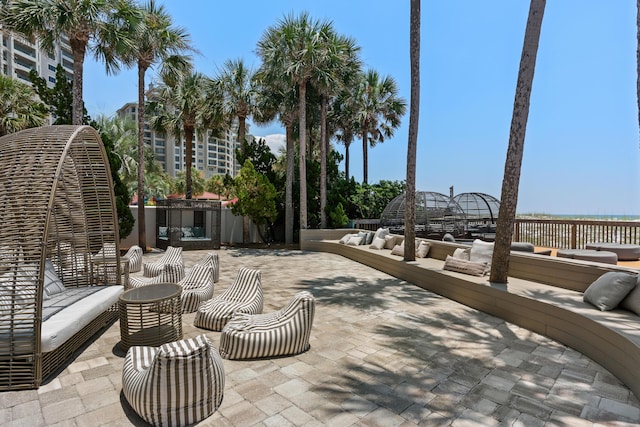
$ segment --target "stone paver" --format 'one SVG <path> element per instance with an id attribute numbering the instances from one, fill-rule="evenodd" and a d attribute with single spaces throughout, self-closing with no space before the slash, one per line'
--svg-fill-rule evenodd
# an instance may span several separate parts
<path id="1" fill-rule="evenodd" d="M 233 426 L 311 426 L 320 425 L 343 426 L 490 426 L 628 426 L 640 424 L 640 402 L 616 377 L 578 352 L 542 336 L 454 302 L 337 255 L 297 251 L 224 248 L 218 251 L 221 268 L 215 295 L 229 286 L 240 266 L 261 269 L 266 313 L 281 308 L 300 290 L 309 290 L 317 300 L 310 350 L 300 355 L 267 360 L 225 361 L 225 393 L 221 408 L 200 425 Z M 113 426 L 144 425 L 121 396 L 122 354 L 118 351 L 119 325 L 117 321 L 92 342 L 61 373 L 37 390 L 0 393 L 0 424 L 11 426 L 57 425 L 91 426 L 98 425 Z M 182 315 L 184 337 L 206 334 L 217 348 L 221 334 L 193 327 L 194 313 Z M 204 256 L 204 251 L 183 252 L 187 268 Z M 144 256 L 145 263 L 162 255 L 156 252 Z"/>

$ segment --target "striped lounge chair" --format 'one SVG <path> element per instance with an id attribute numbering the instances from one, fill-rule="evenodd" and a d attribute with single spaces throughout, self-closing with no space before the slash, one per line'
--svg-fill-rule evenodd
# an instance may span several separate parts
<path id="1" fill-rule="evenodd" d="M 234 281 L 226 290 L 216 297 L 202 303 L 198 309 L 193 323 L 197 327 L 216 331 L 220 331 L 236 312 L 251 314 L 258 314 L 262 312 L 263 308 L 263 294 L 261 282 L 261 274 L 260 270 L 255 270 L 244 267 L 241 267 Z"/>
<path id="2" fill-rule="evenodd" d="M 134 346 L 129 349 L 125 357 L 122 378 L 122 390 L 126 399 L 134 411 L 145 421 L 155 426 L 181 426 L 194 424 L 210 416 L 222 403 L 224 388 L 224 369 L 221 357 L 204 334 L 194 338 L 173 342 L 157 347 Z"/>
<path id="3" fill-rule="evenodd" d="M 148 278 L 151 277 L 155 277 L 161 274 L 166 274 L 165 267 L 167 265 L 171 265 L 178 266 L 171 270 L 179 276 L 175 277 L 173 283 L 176 283 L 184 278 L 184 264 L 182 254 L 182 247 L 176 247 L 168 246 L 165 253 L 157 262 L 147 263 L 143 263 L 143 276 Z"/>
<path id="4" fill-rule="evenodd" d="M 184 279 L 177 283 L 182 286 L 181 300 L 183 313 L 190 313 L 195 312 L 203 301 L 207 301 L 213 297 L 215 279 L 219 274 L 219 265 L 218 254 L 214 253 L 208 253 L 196 264 L 191 269 Z"/>
<path id="5" fill-rule="evenodd" d="M 142 270 L 142 261 L 143 253 L 142 248 L 136 245 L 132 245 L 129 249 L 125 255 L 129 260 L 129 273 L 138 272 Z"/>
<path id="6" fill-rule="evenodd" d="M 237 312 L 222 330 L 219 350 L 222 357 L 228 359 L 249 359 L 299 354 L 309 349 L 309 339 L 315 311 L 315 299 L 309 292 L 305 291 L 296 294 L 290 302 L 282 309 L 272 313 L 252 315 Z"/>
<path id="7" fill-rule="evenodd" d="M 160 283 L 178 283 L 185 278 L 184 266 L 177 264 L 164 264 L 160 274 L 154 277 L 129 276 L 129 289 Z"/>

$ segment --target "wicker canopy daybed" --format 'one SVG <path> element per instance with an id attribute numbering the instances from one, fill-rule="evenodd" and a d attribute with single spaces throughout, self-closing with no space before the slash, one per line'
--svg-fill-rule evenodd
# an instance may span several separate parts
<path id="1" fill-rule="evenodd" d="M 120 268 L 117 218 L 110 171 L 104 148 L 97 132 L 92 127 L 63 125 L 30 129 L 0 137 L 0 390 L 37 388 L 46 377 L 60 368 L 71 355 L 99 330 L 112 322 L 118 316 L 113 306 L 123 289 L 120 285 L 98 284 L 103 276 L 96 271 L 95 257 L 105 245 L 115 245 L 115 255 L 111 267 L 120 278 Z M 105 258 L 99 265 L 107 263 Z"/>

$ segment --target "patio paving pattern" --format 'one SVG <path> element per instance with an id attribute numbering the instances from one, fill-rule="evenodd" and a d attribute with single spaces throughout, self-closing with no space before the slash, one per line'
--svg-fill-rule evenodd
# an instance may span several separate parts
<path id="1" fill-rule="evenodd" d="M 233 280 L 240 266 L 261 269 L 266 313 L 282 308 L 299 290 L 308 290 L 316 297 L 316 313 L 311 335 L 311 350 L 297 356 L 247 361 L 224 361 L 226 384 L 222 406 L 199 426 L 415 426 L 628 426 L 640 424 L 640 402 L 617 378 L 584 355 L 549 339 L 337 255 L 289 250 L 223 248 L 218 251 L 220 262 L 220 279 L 213 294 L 220 294 Z M 53 379 L 36 390 L 0 392 L 0 426 L 139 426 L 146 425 L 131 409 L 121 393 L 123 354 L 119 348 L 120 332 L 118 320 L 88 345 Z M 185 338 L 205 333 L 217 348 L 221 334 L 193 327 L 194 313 L 183 315 L 183 331 Z M 199 260 L 206 251 L 183 252 L 187 268 Z M 160 257 L 160 252 L 144 255 L 145 263 Z"/>

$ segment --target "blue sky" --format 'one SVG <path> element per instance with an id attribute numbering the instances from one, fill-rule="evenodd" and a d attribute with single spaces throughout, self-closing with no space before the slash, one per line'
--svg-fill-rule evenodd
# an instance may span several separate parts
<path id="1" fill-rule="evenodd" d="M 531 101 L 519 193 L 518 213 L 587 214 L 591 215 L 640 214 L 640 145 L 636 91 L 636 4 L 630 0 L 565 0 L 548 2 L 543 23 Z M 526 0 L 442 0 L 422 2 L 421 68 L 421 105 L 418 140 L 417 190 L 445 193 L 453 184 L 455 193 L 484 192 L 500 198 L 518 68 L 529 4 Z M 363 64 L 397 80 L 401 95 L 409 102 L 410 88 L 409 44 L 409 1 L 393 2 L 377 0 L 290 0 L 226 2 L 203 0 L 158 0 L 169 10 L 176 24 L 186 28 L 200 54 L 195 57 L 197 70 L 213 77 L 227 59 L 242 58 L 255 69 L 260 65 L 254 49 L 264 30 L 288 14 L 308 11 L 313 18 L 331 20 L 338 32 L 353 37 L 360 46 Z M 106 76 L 102 65 L 86 60 L 84 94 L 89 115 L 112 114 L 126 102 L 136 101 L 136 70 L 122 71 L 118 76 Z M 369 150 L 369 182 L 405 179 L 405 175 L 409 112 L 393 137 Z M 357 181 L 362 181 L 362 143 L 355 140 L 350 149 L 350 171 Z M 283 134 L 283 129 L 276 123 L 267 127 L 251 126 L 252 134 L 260 136 Z M 149 71 L 147 81 L 156 77 Z"/>

